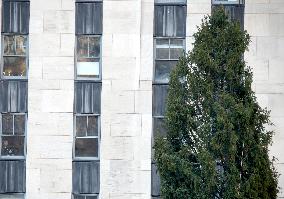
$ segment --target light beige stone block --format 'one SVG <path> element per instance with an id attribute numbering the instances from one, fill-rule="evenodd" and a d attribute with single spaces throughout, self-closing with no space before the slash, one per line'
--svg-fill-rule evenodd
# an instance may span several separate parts
<path id="1" fill-rule="evenodd" d="M 119 92 L 111 91 L 113 92 L 109 95 L 110 99 L 110 104 L 108 109 L 106 110 L 110 110 L 113 113 L 134 113 L 135 107 L 135 102 L 134 91 L 123 91 Z"/>
<path id="2" fill-rule="evenodd" d="M 269 100 L 268 109 L 271 110 L 271 116 L 276 117 L 280 117 L 284 116 L 284 108 L 283 104 L 284 98 L 284 94 L 270 94 L 269 96 Z"/>
<path id="3" fill-rule="evenodd" d="M 255 86 L 255 92 L 261 94 L 284 94 L 284 84 L 272 83 L 265 81 L 266 82 L 256 83 Z"/>
<path id="4" fill-rule="evenodd" d="M 136 57 L 138 54 L 139 49 L 140 45 L 140 35 L 138 34 L 114 34 L 113 37 L 112 56 L 113 57 L 117 58 L 126 57 Z"/>
<path id="5" fill-rule="evenodd" d="M 268 108 L 269 106 L 269 98 L 267 94 L 256 94 L 257 100 L 257 101 L 262 108 Z"/>
<path id="6" fill-rule="evenodd" d="M 29 36 L 30 47 L 29 51 L 30 57 L 32 57 L 37 56 L 35 57 L 43 56 L 47 57 L 54 56 L 58 56 L 58 55 L 60 52 L 60 34 L 56 34 L 52 33 L 48 34 L 32 34 L 32 32 Z"/>
<path id="7" fill-rule="evenodd" d="M 43 60 L 43 79 L 52 79 L 50 80 L 57 79 L 57 80 L 62 79 L 73 80 L 74 78 L 74 61 L 72 57 L 44 57 Z"/>
<path id="8" fill-rule="evenodd" d="M 246 1 L 245 10 L 245 14 L 269 14 L 284 13 L 284 6 L 282 2 L 280 3 L 247 3 Z"/>
<path id="9" fill-rule="evenodd" d="M 284 83 L 284 58 L 278 59 L 274 58 L 276 59 L 271 59 L 269 63 L 269 78 L 270 82 L 283 83 Z"/>
<path id="10" fill-rule="evenodd" d="M 192 36 L 196 31 L 197 33 L 197 25 L 198 27 L 201 23 L 201 20 L 204 18 L 205 14 L 187 14 L 186 27 L 186 36 Z"/>
<path id="11" fill-rule="evenodd" d="M 284 37 L 284 14 L 274 14 L 270 14 L 269 25 L 270 35 L 273 36 L 280 36 Z M 283 10 L 283 12 L 281 13 L 284 13 L 284 4 L 282 4 Z"/>
<path id="12" fill-rule="evenodd" d="M 63 56 L 69 56 L 73 57 L 74 56 L 75 46 L 75 35 L 73 34 L 60 34 L 60 55 Z"/>
<path id="13" fill-rule="evenodd" d="M 40 143 L 36 143 L 46 147 L 40 147 L 40 158 L 45 159 L 67 159 L 71 160 L 72 158 L 72 147 L 73 137 L 71 136 L 40 136 Z"/>
<path id="14" fill-rule="evenodd" d="M 61 0 L 47 0 L 49 1 L 41 0 L 32 0 L 30 5 L 30 9 L 33 10 L 60 10 L 61 8 Z"/>
<path id="15" fill-rule="evenodd" d="M 135 111 L 136 113 L 151 114 L 152 112 L 152 91 L 135 91 Z"/>
<path id="16" fill-rule="evenodd" d="M 119 34 L 139 34 L 140 26 L 138 19 L 139 19 L 139 13 L 140 11 L 137 2 L 133 1 L 105 1 L 104 4 L 103 8 L 104 18 L 104 33 Z"/>
<path id="17" fill-rule="evenodd" d="M 275 59 L 278 58 L 283 57 L 284 47 L 284 37 L 258 37 L 257 40 L 257 55 L 258 57 Z"/>
<path id="18" fill-rule="evenodd" d="M 69 113 L 73 112 L 73 104 L 74 94 L 72 91 L 56 90 L 42 90 L 42 94 L 41 109 L 42 112 L 51 112 L 49 113 L 55 112 L 53 113 L 60 112 L 65 112 Z"/>
<path id="19" fill-rule="evenodd" d="M 124 80 L 124 81 L 128 82 L 130 79 L 134 80 L 134 75 L 139 68 L 136 67 L 136 59 L 132 57 L 128 58 L 129 57 L 124 57 L 118 58 L 110 57 L 104 59 L 102 70 L 103 75 L 102 75 L 104 79 Z M 121 88 L 122 91 L 125 88 Z M 139 79 L 135 80 L 138 81 L 139 81 Z"/>
<path id="20" fill-rule="evenodd" d="M 47 10 L 49 11 L 44 11 L 44 32 L 49 33 L 74 33 L 75 28 L 75 24 L 74 20 L 75 18 L 74 13 L 73 11 L 69 11 Z"/>
<path id="21" fill-rule="evenodd" d="M 43 67 L 42 58 L 40 57 L 30 57 L 29 60 L 29 65 L 28 78 L 31 79 L 42 79 Z"/>
<path id="22" fill-rule="evenodd" d="M 144 34 L 148 34 L 153 36 L 154 28 L 153 30 L 154 20 L 154 7 L 153 2 L 142 2 L 141 9 L 142 9 L 141 14 L 141 31 L 142 35 Z"/>
<path id="23" fill-rule="evenodd" d="M 41 193 L 70 193 L 72 189 L 72 170 L 58 170 L 52 165 L 48 165 L 48 167 L 46 168 L 42 168 L 41 171 L 40 179 L 41 187 Z"/>
<path id="24" fill-rule="evenodd" d="M 141 135 L 141 130 L 142 126 L 141 115 L 139 114 L 114 114 L 112 115 L 111 124 L 111 136 L 124 136 L 135 137 Z"/>
<path id="25" fill-rule="evenodd" d="M 75 10 L 75 0 L 61 0 L 62 2 L 62 10 Z"/>
<path id="26" fill-rule="evenodd" d="M 268 14 L 246 14 L 245 17 L 245 22 L 244 27 L 248 32 L 251 36 L 268 36 L 270 33 L 269 19 L 270 15 Z"/>
<path id="27" fill-rule="evenodd" d="M 29 134 L 32 136 L 40 136 L 38 135 L 47 136 L 72 136 L 73 134 L 73 114 L 71 113 L 35 113 L 31 112 L 29 115 Z"/>
<path id="28" fill-rule="evenodd" d="M 269 60 L 265 59 L 261 59 L 247 58 L 246 61 L 247 61 L 247 65 L 252 68 L 253 74 L 253 80 L 257 82 L 262 81 L 267 81 L 269 78 Z"/>
<path id="29" fill-rule="evenodd" d="M 111 159 L 118 160 L 133 160 L 134 158 L 134 149 L 133 151 L 134 146 L 133 137 L 104 137 L 104 139 L 102 139 L 101 146 L 103 146 L 103 149 L 101 149 L 101 158 L 102 156 L 104 160 L 113 160 Z"/>
<path id="30" fill-rule="evenodd" d="M 44 19 L 43 21 L 43 12 L 41 11 L 35 10 L 31 10 L 30 15 L 30 33 L 42 33 L 43 31 L 43 25 L 44 27 L 43 23 Z"/>
<path id="31" fill-rule="evenodd" d="M 211 12 L 211 3 L 205 2 L 203 3 L 199 2 L 195 3 L 189 2 L 189 5 L 187 7 L 187 13 L 190 14 L 210 14 Z"/>

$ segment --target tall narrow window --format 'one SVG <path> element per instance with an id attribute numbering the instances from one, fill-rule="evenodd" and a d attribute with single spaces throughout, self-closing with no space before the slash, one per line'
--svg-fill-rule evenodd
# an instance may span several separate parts
<path id="1" fill-rule="evenodd" d="M 102 2 L 89 0 L 76 0 L 76 27 L 75 74 L 74 122 L 73 164 L 73 184 L 72 195 L 73 199 L 97 199 L 99 194 L 100 158 L 100 124 L 101 102 L 101 80 L 102 76 L 101 69 L 101 48 L 102 26 Z"/>
<path id="2" fill-rule="evenodd" d="M 244 14 L 245 0 L 212 0 L 212 12 L 216 7 L 223 6 L 230 20 L 235 20 L 239 22 L 242 29 L 244 29 Z"/>
<path id="3" fill-rule="evenodd" d="M 2 0 L 2 37 L 1 41 L 2 45 L 1 55 L 2 59 L 1 66 L 0 93 L 0 170 L 0 198 L 23 199 L 26 191 L 26 163 L 25 159 L 26 155 L 26 145 L 27 103 L 28 83 L 27 85 L 28 71 L 28 45 L 29 23 L 30 4 L 28 0 L 25 1 L 19 0 L 10 1 L 6 0 Z"/>
<path id="4" fill-rule="evenodd" d="M 168 92 L 168 85 L 171 71 L 175 68 L 180 56 L 182 55 L 185 49 L 186 23 L 186 1 L 182 0 L 155 0 L 154 39 L 154 65 L 153 88 L 152 112 L 153 118 L 153 140 L 157 134 L 162 135 L 166 135 L 166 129 L 164 124 L 165 118 L 166 103 Z M 156 164 L 154 160 L 152 160 L 152 180 L 151 184 L 152 188 L 152 197 L 160 197 L 160 180 Z"/>

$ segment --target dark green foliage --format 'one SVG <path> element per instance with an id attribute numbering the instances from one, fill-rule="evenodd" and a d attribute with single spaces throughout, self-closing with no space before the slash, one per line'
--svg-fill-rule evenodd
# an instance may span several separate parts
<path id="1" fill-rule="evenodd" d="M 252 73 L 243 60 L 243 54 L 248 46 L 250 38 L 246 32 L 241 30 L 239 24 L 229 21 L 223 9 L 216 9 L 212 16 L 205 19 L 194 36 L 195 41 L 193 50 L 180 60 L 176 68 L 171 75 L 166 117 L 166 124 L 168 131 L 167 138 L 156 138 L 155 143 L 155 157 L 161 177 L 161 190 L 163 199 L 215 199 L 219 198 L 226 199 L 273 199 L 277 197 L 278 190 L 277 181 L 278 175 L 273 166 L 273 161 L 269 159 L 268 148 L 271 142 L 273 132 L 267 131 L 265 126 L 270 124 L 268 111 L 259 107 L 254 93 L 251 89 Z"/>

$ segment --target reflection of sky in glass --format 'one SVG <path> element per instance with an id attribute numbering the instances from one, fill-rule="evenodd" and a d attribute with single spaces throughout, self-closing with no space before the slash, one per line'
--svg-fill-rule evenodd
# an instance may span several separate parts
<path id="1" fill-rule="evenodd" d="M 100 74 L 99 67 L 99 62 L 77 62 L 77 75 L 93 75 L 98 76 Z"/>

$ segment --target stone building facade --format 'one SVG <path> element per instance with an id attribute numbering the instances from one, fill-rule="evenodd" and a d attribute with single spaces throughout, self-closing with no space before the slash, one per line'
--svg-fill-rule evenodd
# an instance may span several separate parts
<path id="1" fill-rule="evenodd" d="M 102 199 L 151 199 L 151 177 L 152 107 L 152 92 L 154 56 L 153 44 L 154 26 L 154 0 L 103 0 L 103 8 L 101 46 L 101 98 L 99 159 L 100 167 L 99 178 L 100 186 L 98 195 Z M 75 30 L 75 0 L 30 0 L 30 17 L 28 47 L 29 64 L 28 71 L 27 106 L 28 112 L 26 142 L 26 156 L 25 160 L 26 178 L 25 199 L 70 199 L 72 195 L 72 178 L 74 115 L 74 83 L 75 45 L 76 41 Z M 274 144 L 271 148 L 271 155 L 278 157 L 277 168 L 280 173 L 284 175 L 284 25 L 284 0 L 246 0 L 245 6 L 244 27 L 251 36 L 249 51 L 245 54 L 245 58 L 249 65 L 253 67 L 254 75 L 254 82 L 253 87 L 262 106 L 271 110 L 271 117 L 275 131 Z M 192 48 L 193 35 L 204 16 L 211 13 L 211 0 L 187 0 L 185 47 L 187 51 Z M 279 185 L 284 188 L 284 177 L 280 176 Z M 0 194 L 1 199 L 7 199 L 7 194 Z M 280 191 L 279 198 L 284 198 L 284 192 Z M 13 194 L 10 198 L 17 198 Z"/>

